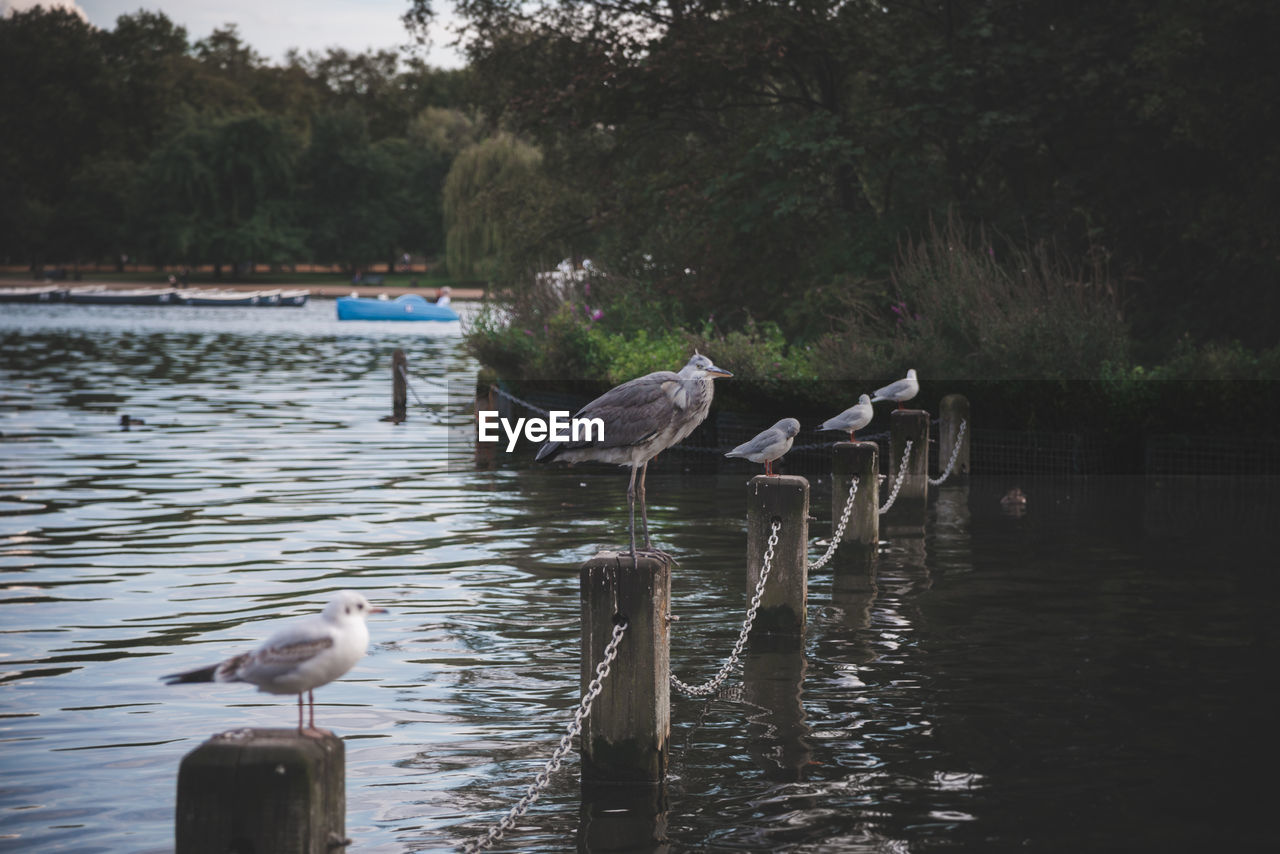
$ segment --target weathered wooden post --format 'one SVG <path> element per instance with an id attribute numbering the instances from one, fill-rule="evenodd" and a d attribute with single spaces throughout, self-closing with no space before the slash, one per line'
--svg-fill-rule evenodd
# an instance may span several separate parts
<path id="1" fill-rule="evenodd" d="M 951 394 L 943 397 L 940 402 L 939 451 L 938 456 L 939 478 L 943 475 L 950 460 L 955 452 L 955 463 L 947 482 L 962 482 L 967 480 L 970 470 L 970 451 L 972 432 L 969 401 L 965 396 L 958 394 Z M 963 437 L 959 436 L 961 423 L 966 424 Z"/>
<path id="2" fill-rule="evenodd" d="M 782 520 L 770 570 L 752 632 L 753 639 L 760 634 L 798 637 L 803 635 L 806 623 L 809 484 L 804 477 L 784 475 L 757 475 L 748 484 L 747 590 L 748 600 L 753 596 L 763 568 L 763 562 L 774 519 Z"/>
<path id="3" fill-rule="evenodd" d="M 581 735 L 582 779 L 599 782 L 658 783 L 666 777 L 670 738 L 669 649 L 670 562 L 654 556 L 639 556 L 634 565 L 629 553 L 603 551 L 583 564 L 580 575 L 582 617 L 581 640 L 581 688 L 585 695 L 618 622 L 625 620 L 627 627 L 608 676 L 584 723 Z"/>
<path id="4" fill-rule="evenodd" d="M 888 512 L 886 522 L 896 526 L 920 526 L 924 524 L 927 506 L 929 444 L 929 413 L 922 410 L 896 410 L 891 413 L 889 476 L 886 486 L 892 496 L 906 444 L 910 440 L 912 446 L 904 477 L 894 503 Z"/>
<path id="5" fill-rule="evenodd" d="M 831 512 L 833 537 L 838 528 L 845 510 L 853 477 L 858 479 L 858 487 L 854 497 L 854 503 L 840 543 L 832 559 L 833 569 L 847 568 L 864 572 L 871 567 L 875 559 L 879 537 L 879 470 L 878 447 L 875 442 L 839 442 L 834 445 L 832 467 L 832 495 Z"/>
<path id="6" fill-rule="evenodd" d="M 179 770 L 176 816 L 176 854 L 224 854 L 228 852 L 277 852 L 281 854 L 331 854 L 349 843 L 345 836 L 345 754 L 343 741 L 329 732 L 320 737 L 303 735 L 294 729 L 242 729 L 217 734 L 184 757 Z"/>
<path id="7" fill-rule="evenodd" d="M 393 411 L 391 421 L 397 424 L 404 422 L 407 418 L 407 381 L 408 363 L 406 355 L 402 349 L 397 348 L 393 353 L 392 360 L 393 382 Z"/>
<path id="8" fill-rule="evenodd" d="M 479 441 L 478 425 L 479 413 L 483 411 L 497 411 L 494 386 L 497 380 L 496 374 L 490 369 L 482 368 L 477 374 L 475 394 L 474 414 L 477 419 L 477 433 L 475 446 L 475 461 L 478 466 L 485 467 L 490 467 L 495 463 L 499 445 L 495 443 L 483 443 Z"/>

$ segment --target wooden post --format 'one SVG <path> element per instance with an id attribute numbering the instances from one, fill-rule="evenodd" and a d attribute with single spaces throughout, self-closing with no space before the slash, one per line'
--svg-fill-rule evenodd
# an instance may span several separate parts
<path id="1" fill-rule="evenodd" d="M 627 627 L 609 674 L 584 723 L 581 737 L 582 779 L 605 782 L 658 783 L 665 779 L 670 740 L 669 641 L 670 564 L 662 558 L 639 556 L 634 567 L 629 552 L 601 552 L 581 566 L 580 577 L 582 617 L 581 640 L 581 689 L 584 694 L 595 675 L 617 620 L 625 619 Z"/>
<path id="2" fill-rule="evenodd" d="M 407 378 L 408 364 L 406 355 L 402 349 L 397 348 L 393 353 L 392 361 L 393 381 L 393 405 L 392 422 L 398 424 L 404 422 L 407 418 Z"/>
<path id="3" fill-rule="evenodd" d="M 276 852 L 280 854 L 331 854 L 350 842 L 345 837 L 345 744 L 330 732 L 321 737 L 303 736 L 294 729 L 243 729 L 217 734 L 184 757 L 179 770 L 176 816 L 176 854 L 224 854 L 229 851 Z"/>
<path id="4" fill-rule="evenodd" d="M 497 380 L 496 375 L 491 369 L 483 368 L 478 372 L 476 381 L 474 413 L 478 420 L 480 410 L 497 411 L 495 398 L 494 385 Z M 482 443 L 478 441 L 478 424 L 475 444 L 475 462 L 477 466 L 484 468 L 492 467 L 495 463 L 497 458 L 499 445 L 495 443 Z"/>
<path id="5" fill-rule="evenodd" d="M 910 439 L 912 447 L 905 475 L 899 492 L 886 520 L 894 525 L 923 525 L 927 506 L 929 442 L 929 413 L 922 410 L 896 410 L 891 413 L 891 433 L 889 478 L 886 485 L 887 494 L 891 494 L 898 475 L 906 442 Z"/>
<path id="6" fill-rule="evenodd" d="M 960 483 L 967 480 L 970 470 L 970 450 L 972 434 L 972 427 L 968 398 L 959 394 L 952 394 L 943 397 L 940 402 L 939 448 L 938 458 L 939 476 L 943 474 L 956 446 L 961 422 L 965 422 L 965 432 L 956 455 L 955 464 L 946 483 Z"/>
<path id="7" fill-rule="evenodd" d="M 758 635 L 802 636 L 806 625 L 809 483 L 804 477 L 785 475 L 758 475 L 749 482 L 747 556 L 747 596 L 753 596 L 763 568 L 763 560 L 774 519 L 781 519 L 781 524 L 770 570 L 752 632 L 753 639 Z"/>
<path id="8" fill-rule="evenodd" d="M 846 568 L 864 571 L 870 568 L 875 559 L 879 538 L 879 472 L 878 445 L 873 442 L 839 442 L 834 446 L 832 468 L 832 497 L 831 512 L 833 537 L 843 515 L 853 476 L 859 479 L 854 505 L 841 541 L 832 559 L 833 569 Z"/>

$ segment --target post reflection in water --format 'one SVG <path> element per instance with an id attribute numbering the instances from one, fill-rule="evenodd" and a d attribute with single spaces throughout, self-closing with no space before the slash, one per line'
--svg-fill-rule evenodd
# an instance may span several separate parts
<path id="1" fill-rule="evenodd" d="M 668 796 L 666 784 L 583 784 L 581 791 L 577 851 L 604 854 L 664 854 L 672 850 L 667 829 Z"/>

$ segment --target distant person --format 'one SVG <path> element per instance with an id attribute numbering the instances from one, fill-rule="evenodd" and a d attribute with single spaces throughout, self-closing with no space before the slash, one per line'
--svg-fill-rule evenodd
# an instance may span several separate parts
<path id="1" fill-rule="evenodd" d="M 444 286 L 440 288 L 436 301 L 436 304 L 442 306 L 446 306 L 450 304 L 451 300 L 451 288 L 448 286 Z"/>
<path id="2" fill-rule="evenodd" d="M 189 274 L 188 268 L 184 267 L 181 272 L 179 278 L 180 287 L 185 288 L 188 286 Z"/>
<path id="3" fill-rule="evenodd" d="M 168 283 L 170 288 L 176 287 L 177 279 L 175 275 L 171 273 L 168 276 Z"/>

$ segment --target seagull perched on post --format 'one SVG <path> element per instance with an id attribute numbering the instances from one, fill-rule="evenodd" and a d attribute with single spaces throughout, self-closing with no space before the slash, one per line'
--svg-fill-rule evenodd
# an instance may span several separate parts
<path id="1" fill-rule="evenodd" d="M 752 462 L 765 464 L 765 475 L 773 476 L 772 462 L 784 456 L 791 449 L 795 436 L 800 432 L 800 422 L 794 418 L 784 418 L 752 439 L 736 447 L 724 455 L 728 457 L 744 458 Z"/>
<path id="2" fill-rule="evenodd" d="M 535 455 L 538 461 L 561 460 L 570 463 L 593 461 L 631 466 L 631 475 L 628 488 L 630 553 L 634 564 L 637 554 L 635 532 L 635 507 L 638 496 L 641 509 L 645 552 L 656 554 L 649 536 L 645 498 L 645 478 L 648 462 L 661 452 L 685 439 L 707 416 L 714 394 L 713 379 L 721 377 L 732 377 L 732 373 L 716 366 L 711 359 L 696 352 L 680 372 L 660 371 L 651 373 L 619 385 L 584 406 L 574 417 L 581 419 L 600 419 L 603 423 L 603 437 L 561 442 L 546 442 Z"/>
<path id="3" fill-rule="evenodd" d="M 856 430 L 867 426 L 872 420 L 874 413 L 871 398 L 866 394 L 860 394 L 858 403 L 824 422 L 817 430 L 821 431 L 838 430 L 848 432 L 851 442 L 856 441 Z"/>
<path id="4" fill-rule="evenodd" d="M 915 369 L 908 369 L 906 378 L 891 383 L 875 391 L 871 403 L 888 400 L 897 401 L 899 410 L 903 408 L 903 403 L 915 397 L 919 390 L 919 386 Z"/>
<path id="5" fill-rule="evenodd" d="M 315 729 L 313 690 L 342 676 L 365 654 L 370 640 L 365 620 L 370 614 L 387 613 L 385 609 L 373 607 L 361 593 L 347 590 L 336 593 L 320 614 L 299 619 L 284 625 L 255 650 L 228 659 L 218 664 L 163 677 L 167 684 L 203 682 L 246 682 L 256 685 L 261 692 L 298 695 L 298 730 L 300 734 L 316 736 L 324 733 Z M 309 728 L 303 728 L 303 693 L 308 696 L 310 711 Z"/>

